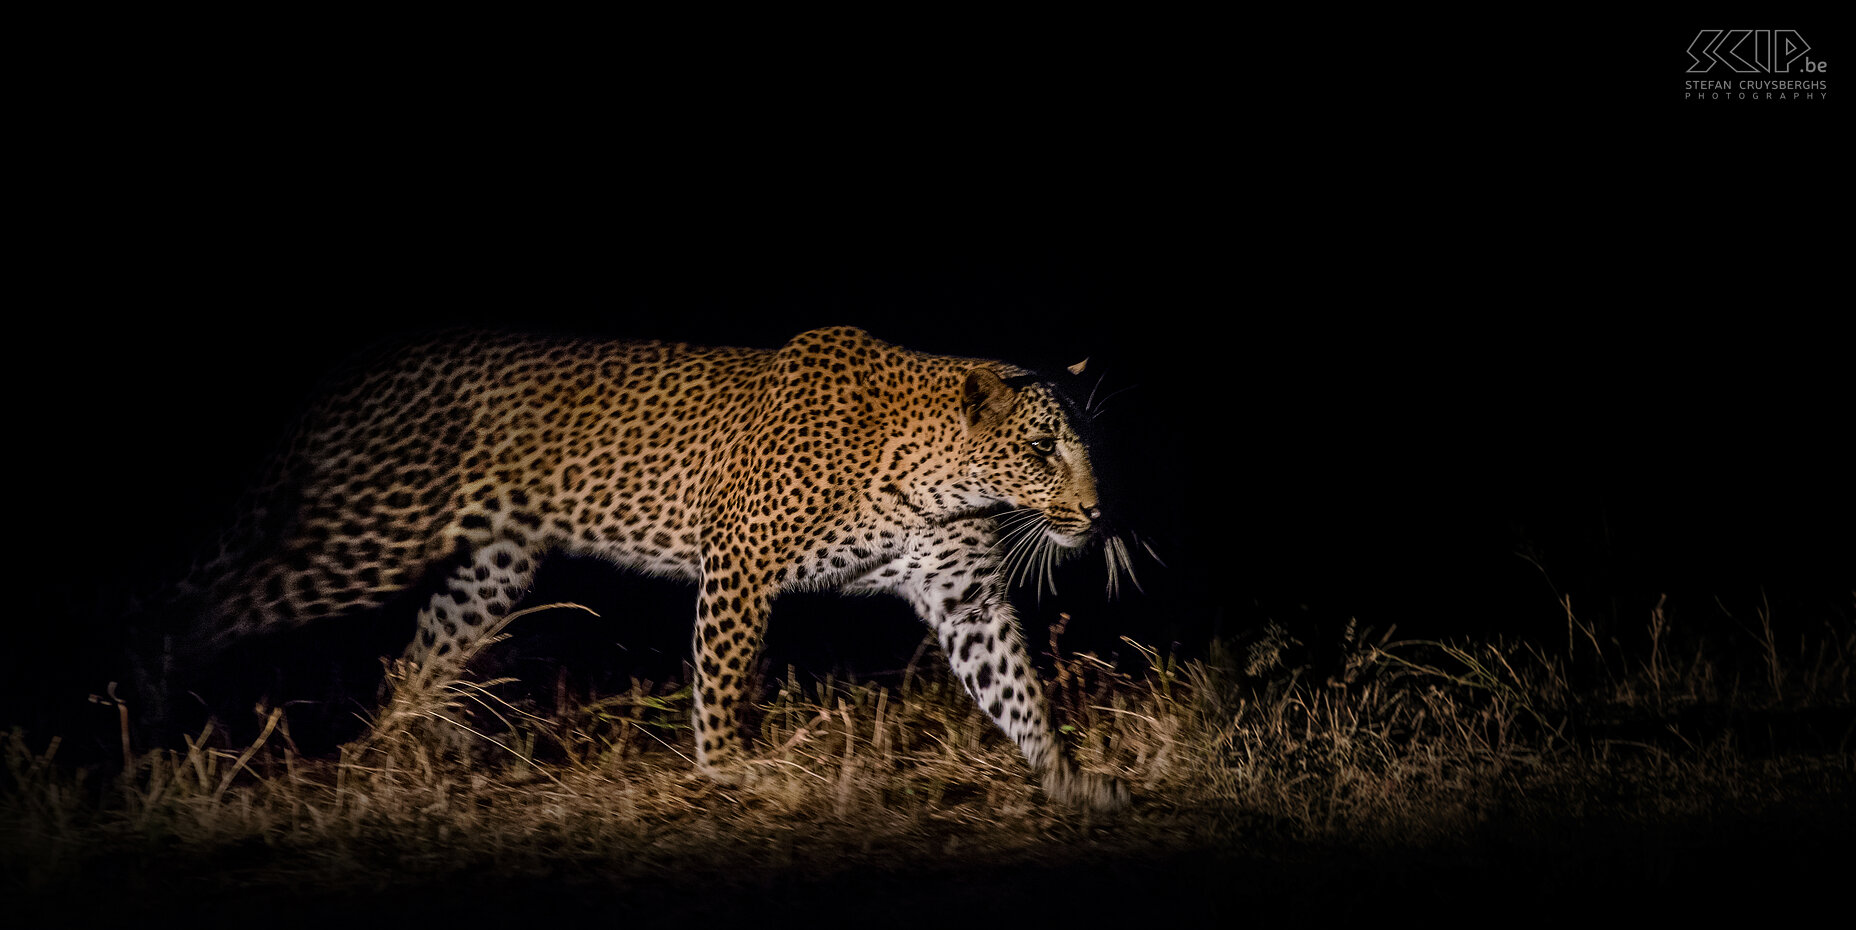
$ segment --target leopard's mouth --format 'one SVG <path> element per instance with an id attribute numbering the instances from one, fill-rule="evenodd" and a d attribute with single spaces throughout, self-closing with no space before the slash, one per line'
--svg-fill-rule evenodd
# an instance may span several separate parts
<path id="1" fill-rule="evenodd" d="M 1139 590 L 1140 584 L 1134 573 L 1130 543 L 1137 544 L 1152 556 L 1153 548 L 1133 534 L 1117 531 L 1107 522 L 1099 508 L 1091 507 L 1085 512 L 1023 508 L 1007 512 L 1000 517 L 998 546 L 1002 552 L 1002 568 L 1011 585 L 1029 583 L 1040 591 L 1048 588 L 1055 594 L 1054 566 L 1075 556 L 1087 546 L 1100 542 L 1108 571 L 1106 591 L 1111 599 L 1118 595 L 1123 577 Z"/>
<path id="2" fill-rule="evenodd" d="M 1046 535 L 1049 540 L 1057 545 L 1066 549 L 1080 548 L 1090 542 L 1094 535 L 1094 527 L 1085 521 L 1067 520 L 1057 517 L 1051 517 L 1046 530 Z"/>

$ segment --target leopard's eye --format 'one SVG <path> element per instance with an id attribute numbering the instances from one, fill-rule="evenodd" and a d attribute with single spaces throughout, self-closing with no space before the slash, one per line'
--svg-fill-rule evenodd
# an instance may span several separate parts
<path id="1" fill-rule="evenodd" d="M 1039 438 L 1041 439 L 1031 440 L 1028 444 L 1033 451 L 1041 456 L 1048 456 L 1054 453 L 1056 448 L 1054 439 L 1049 438 Z"/>

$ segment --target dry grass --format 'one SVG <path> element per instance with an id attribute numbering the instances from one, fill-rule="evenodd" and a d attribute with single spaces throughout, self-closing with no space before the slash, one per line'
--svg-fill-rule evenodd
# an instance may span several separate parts
<path id="1" fill-rule="evenodd" d="M 284 713 L 259 707 L 263 736 L 242 748 L 219 745 L 210 726 L 180 748 L 138 753 L 115 773 L 60 766 L 57 741 L 17 732 L 4 737 L 6 791 L 0 805 L 6 891 L 18 901 L 49 897 L 104 881 L 119 895 L 162 897 L 211 877 L 212 887 L 360 889 L 485 874 L 564 887 L 754 890 L 799 874 L 811 882 L 911 868 L 1069 862 L 1259 859 L 1381 854 L 1477 857 L 1494 845 L 1530 847 L 1533 861 L 1580 854 L 1579 831 L 1771 822 L 1790 815 L 1845 831 L 1856 773 L 1855 630 L 1831 620 L 1806 636 L 1776 637 L 1767 613 L 1725 652 L 1683 638 L 1659 603 L 1633 655 L 1569 611 L 1566 645 L 1400 640 L 1347 625 L 1331 657 L 1316 661 L 1280 626 L 1188 662 L 1130 640 L 1132 663 L 1069 654 L 1057 662 L 1052 698 L 1081 764 L 1130 780 L 1135 808 L 1109 819 L 1047 804 L 1013 749 L 962 696 L 929 646 L 896 682 L 805 681 L 790 670 L 760 709 L 758 778 L 742 789 L 716 786 L 695 775 L 687 731 L 688 691 L 649 683 L 545 713 L 499 700 L 496 683 L 392 673 L 395 691 L 366 736 L 332 758 L 305 758 L 293 750 Z"/>

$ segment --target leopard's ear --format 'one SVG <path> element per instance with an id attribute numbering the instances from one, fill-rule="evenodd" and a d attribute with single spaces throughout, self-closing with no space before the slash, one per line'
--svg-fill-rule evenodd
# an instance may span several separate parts
<path id="1" fill-rule="evenodd" d="M 1083 375 L 1089 360 L 1086 358 L 1066 368 L 1072 376 L 1079 376 Z"/>
<path id="2" fill-rule="evenodd" d="M 992 370 L 984 368 L 974 368 L 967 372 L 961 395 L 961 409 L 964 421 L 969 428 L 992 427 L 1001 423 L 1016 401 L 1016 393 Z"/>

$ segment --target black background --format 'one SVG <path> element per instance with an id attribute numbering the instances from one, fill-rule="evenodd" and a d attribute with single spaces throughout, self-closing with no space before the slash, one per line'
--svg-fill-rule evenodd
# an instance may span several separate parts
<path id="1" fill-rule="evenodd" d="M 1276 619 L 1330 632 L 1348 617 L 1412 632 L 1564 635 L 1561 593 L 1599 617 L 1635 624 L 1663 594 L 1698 620 L 1766 600 L 1793 618 L 1850 610 L 1849 394 L 1836 189 L 1848 172 L 1826 142 L 1842 103 L 1703 108 L 1679 100 L 1696 29 L 1792 25 L 1835 67 L 1841 35 L 1805 15 L 1625 21 L 1567 12 L 1557 20 L 999 23 L 533 24 L 485 39 L 481 23 L 176 24 L 187 42 L 146 42 L 133 24 L 65 32 L 37 84 L 21 174 L 11 453 L 24 637 L 9 649 L 9 717 L 68 721 L 114 667 L 45 656 L 112 655 L 110 599 L 125 580 L 183 562 L 220 522 L 320 377 L 351 352 L 383 339 L 457 322 L 769 347 L 810 326 L 850 322 L 908 348 L 1050 365 L 1090 357 L 1119 395 L 1107 415 L 1125 474 L 1123 513 L 1166 562 L 1138 564 L 1146 592 L 1105 603 L 1098 564 L 1071 566 L 1059 598 L 1025 601 L 1033 628 L 1063 610 L 1078 618 L 1076 647 L 1115 649 L 1120 635 L 1190 654 Z M 881 670 L 918 638 L 899 610 L 877 623 L 810 601 L 774 622 L 828 633 L 815 672 L 841 662 Z M 574 569 L 556 581 L 629 617 L 683 598 Z M 669 619 L 587 632 L 601 650 Z"/>

